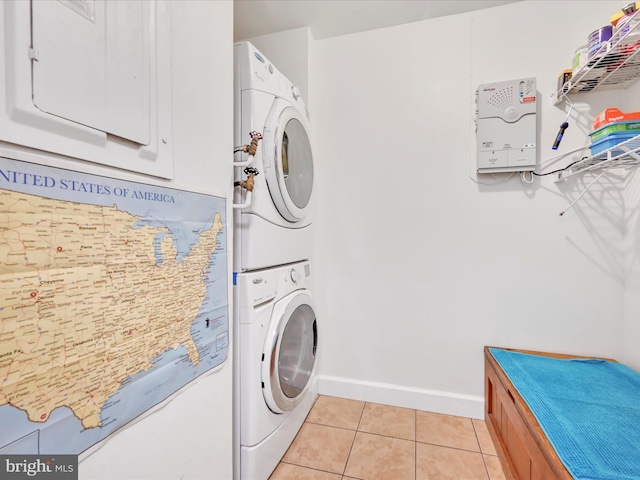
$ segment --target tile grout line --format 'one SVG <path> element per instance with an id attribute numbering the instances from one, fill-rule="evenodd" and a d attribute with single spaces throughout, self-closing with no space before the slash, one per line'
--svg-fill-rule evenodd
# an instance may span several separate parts
<path id="1" fill-rule="evenodd" d="M 418 412 L 414 407 L 413 412 L 413 476 L 414 480 L 418 479 Z"/>
<path id="2" fill-rule="evenodd" d="M 408 438 L 404 437 L 394 436 L 394 435 L 378 433 L 344 427 L 313 422 L 304 422 L 308 424 L 333 428 L 350 431 L 352 432 L 361 433 L 369 435 L 373 435 L 386 438 L 401 440 L 411 442 L 415 442 L 415 439 Z M 425 443 L 424 441 L 420 443 Z"/>
<path id="3" fill-rule="evenodd" d="M 281 461 L 281 463 L 288 464 L 298 467 L 335 475 L 341 475 L 341 477 L 345 477 L 348 464 L 355 445 L 356 436 L 360 433 L 374 435 L 378 437 L 387 438 L 397 440 L 411 440 L 388 434 L 383 434 L 371 432 L 366 432 L 361 429 L 365 411 L 369 402 L 362 402 L 362 408 L 355 429 L 308 421 L 311 411 L 307 415 L 303 423 L 308 424 L 345 430 L 355 433 L 341 474 L 337 472 L 330 471 L 314 467 L 302 465 L 295 463 Z M 486 456 L 495 456 L 497 455 L 485 454 L 479 438 L 479 427 L 475 424 L 474 419 L 470 418 L 475 438 L 477 442 L 478 450 L 472 450 L 429 442 L 419 442 L 417 439 L 417 419 L 419 410 L 411 409 L 413 411 L 414 421 L 414 480 L 417 479 L 417 445 L 420 443 L 462 452 L 479 453 L 482 457 L 485 474 L 487 480 L 491 480 L 491 478 L 486 460 Z M 352 477 L 356 480 L 360 477 Z M 312 407 L 315 407 L 316 401 Z"/>
<path id="4" fill-rule="evenodd" d="M 424 442 L 420 441 L 422 442 L 416 442 L 425 445 L 430 445 L 457 451 L 464 452 L 473 453 L 483 455 L 481 451 L 479 450 L 471 450 L 447 445 L 443 445 L 438 443 L 428 442 Z"/>
<path id="5" fill-rule="evenodd" d="M 300 468 L 304 468 L 325 473 L 340 475 L 339 473 L 333 472 L 295 463 L 286 462 L 282 458 L 277 465 L 284 464 L 295 466 Z M 324 424 L 307 421 L 311 413 L 311 412 L 316 405 L 321 396 L 319 395 L 314 402 L 311 408 L 305 417 L 303 424 L 308 424 L 322 426 L 331 427 L 333 426 Z M 295 442 L 302 429 L 302 425 L 300 429 L 296 434 L 287 451 Z M 340 427 L 332 427 L 334 428 L 338 428 L 345 429 Z M 347 429 L 346 430 L 354 431 L 350 429 Z M 344 475 L 342 473 L 341 477 Z"/>
<path id="6" fill-rule="evenodd" d="M 485 470 L 486 475 L 488 480 L 492 480 L 491 479 L 486 461 L 481 443 L 479 439 L 478 432 L 475 423 L 472 418 L 472 420 L 471 421 L 475 436 L 479 447 L 482 460 Z"/>
<path id="7" fill-rule="evenodd" d="M 297 467 L 304 469 L 312 470 L 314 471 L 326 473 L 333 475 L 342 475 L 338 473 L 327 470 L 324 470 L 319 468 L 311 467 L 306 465 L 302 465 L 295 463 L 280 461 L 279 464 L 291 465 Z"/>
<path id="8" fill-rule="evenodd" d="M 349 463 L 349 459 L 353 449 L 357 435 L 359 431 L 359 427 L 367 404 L 367 402 L 363 403 L 362 411 L 355 430 L 353 440 L 344 466 L 342 476 L 344 477 L 348 463 Z"/>
<path id="9" fill-rule="evenodd" d="M 366 408 L 368 402 L 363 402 L 363 406 L 362 411 L 360 415 L 360 417 L 356 426 L 356 431 L 361 431 L 359 430 L 362 419 L 364 415 L 364 412 Z"/>

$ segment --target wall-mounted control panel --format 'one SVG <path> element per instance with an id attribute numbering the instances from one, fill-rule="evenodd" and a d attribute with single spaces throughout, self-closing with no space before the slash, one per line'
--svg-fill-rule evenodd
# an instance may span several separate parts
<path id="1" fill-rule="evenodd" d="M 479 85 L 476 94 L 477 109 L 476 113 L 477 169 L 478 173 L 521 172 L 534 170 L 536 165 L 536 118 L 537 98 L 535 77 Z"/>

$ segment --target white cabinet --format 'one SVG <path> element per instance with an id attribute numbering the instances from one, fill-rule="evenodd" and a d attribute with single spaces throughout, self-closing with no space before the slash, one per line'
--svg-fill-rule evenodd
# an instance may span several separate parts
<path id="1" fill-rule="evenodd" d="M 36 0 L 31 2 L 1 2 L 0 7 L 0 24 L 4 34 L 0 36 L 0 141 L 164 178 L 173 178 L 173 163 L 171 136 L 171 4 L 167 1 L 130 0 L 124 1 L 100 0 L 51 1 Z"/>

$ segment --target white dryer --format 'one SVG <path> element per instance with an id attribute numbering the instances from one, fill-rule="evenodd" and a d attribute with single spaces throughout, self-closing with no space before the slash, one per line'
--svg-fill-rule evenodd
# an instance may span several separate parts
<path id="1" fill-rule="evenodd" d="M 309 262 L 299 262 L 288 266 L 236 274 L 234 292 L 236 302 L 234 364 L 234 398 L 235 477 L 244 480 L 267 480 L 292 442 L 317 398 L 317 380 L 315 372 L 318 331 L 314 304 L 311 292 L 311 272 Z"/>
<path id="2" fill-rule="evenodd" d="M 308 121 L 309 114 L 297 88 L 282 74 L 249 41 L 234 45 L 234 66 L 235 145 L 239 146 L 251 143 L 251 131 L 263 135 L 254 157 L 240 151 L 234 154 L 235 176 L 236 183 L 246 180 L 248 168 L 256 168 L 255 185 L 248 206 L 236 209 L 234 219 L 234 271 L 238 272 L 263 268 L 309 259 L 311 254 L 311 215 L 314 172 Z M 246 190 L 236 186 L 235 205 L 248 204 Z"/>

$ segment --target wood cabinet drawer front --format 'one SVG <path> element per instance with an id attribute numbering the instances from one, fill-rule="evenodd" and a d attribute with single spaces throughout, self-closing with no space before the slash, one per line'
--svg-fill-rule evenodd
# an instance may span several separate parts
<path id="1" fill-rule="evenodd" d="M 561 463 L 526 404 L 521 398 L 497 364 L 485 357 L 485 410 L 487 425 L 503 465 L 507 478 L 512 478 L 518 480 L 563 480 L 572 478 Z"/>

